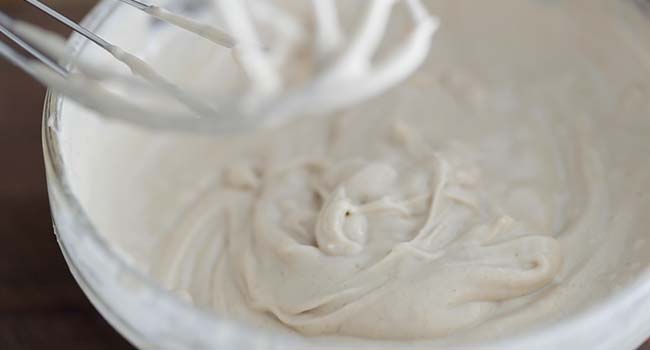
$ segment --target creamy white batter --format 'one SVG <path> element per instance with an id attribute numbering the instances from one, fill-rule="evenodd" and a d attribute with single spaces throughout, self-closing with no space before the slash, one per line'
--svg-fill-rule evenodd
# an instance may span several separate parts
<path id="1" fill-rule="evenodd" d="M 277 128 L 215 138 L 149 131 L 100 119 L 72 104 L 65 103 L 60 128 L 71 184 L 100 233 L 137 266 L 192 304 L 253 325 L 314 336 L 348 336 L 373 339 L 416 340 L 439 338 L 451 343 L 469 339 L 497 339 L 551 324 L 603 300 L 648 267 L 650 159 L 650 55 L 647 24 L 629 1 L 526 1 L 504 0 L 487 3 L 431 0 L 426 5 L 443 20 L 427 61 L 412 78 L 382 96 L 335 114 L 305 118 Z M 147 21 L 139 14 L 122 10 L 119 23 L 134 23 L 128 28 L 108 25 L 105 36 L 137 53 L 184 87 L 209 97 L 236 88 L 243 78 L 226 49 L 166 27 L 142 48 Z M 90 51 L 90 59 L 109 59 Z M 209 20 L 218 21 L 218 15 L 203 14 Z"/>

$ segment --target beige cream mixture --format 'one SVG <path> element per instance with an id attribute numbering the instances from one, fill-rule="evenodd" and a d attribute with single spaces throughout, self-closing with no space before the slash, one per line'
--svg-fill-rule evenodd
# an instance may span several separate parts
<path id="1" fill-rule="evenodd" d="M 647 23 L 633 1 L 430 1 L 426 5 L 442 20 L 427 62 L 407 82 L 361 105 L 332 114 L 308 117 L 278 128 L 216 138 L 149 131 L 99 119 L 71 103 L 66 103 L 60 128 L 72 186 L 101 234 L 132 262 L 192 305 L 256 325 L 314 336 L 348 336 L 379 339 L 492 339 L 551 324 L 600 301 L 648 267 L 650 160 L 650 55 Z M 184 86 L 209 95 L 237 85 L 242 76 L 232 64 L 228 52 L 188 34 L 163 28 L 156 41 L 143 43 L 146 21 L 137 13 L 125 12 L 120 20 L 134 23 L 128 30 L 111 25 L 104 35 L 137 53 Z"/>

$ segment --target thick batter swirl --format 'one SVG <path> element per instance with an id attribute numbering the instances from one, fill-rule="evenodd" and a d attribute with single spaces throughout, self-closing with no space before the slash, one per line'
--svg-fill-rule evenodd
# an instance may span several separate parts
<path id="1" fill-rule="evenodd" d="M 532 293 L 550 283 L 560 267 L 561 257 L 558 242 L 499 211 L 481 189 L 480 169 L 465 160 L 460 151 L 419 148 L 405 134 L 401 125 L 391 156 L 377 159 L 333 159 L 303 160 L 270 170 L 261 178 L 252 203 L 250 233 L 237 232 L 231 248 L 237 260 L 235 267 L 241 276 L 241 289 L 255 310 L 270 312 L 283 323 L 303 333 L 312 335 L 333 333 L 388 338 L 419 338 L 443 335 L 462 327 L 473 324 L 491 315 L 495 303 Z"/>

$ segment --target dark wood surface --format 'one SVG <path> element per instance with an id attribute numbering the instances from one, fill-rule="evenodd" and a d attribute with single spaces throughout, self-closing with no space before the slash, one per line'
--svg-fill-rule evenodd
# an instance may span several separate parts
<path id="1" fill-rule="evenodd" d="M 0 350 L 43 349 L 55 349 L 82 350 L 105 349 L 116 350 L 133 348 L 111 328 L 89 303 L 69 273 L 53 235 L 48 206 L 40 140 L 40 122 L 45 89 L 0 58 Z M 13 17 L 27 20 L 64 33 L 63 28 L 19 0 L 0 0 L 0 9 Z M 92 0 L 51 0 L 45 1 L 76 20 L 80 19 L 96 1 Z M 649 342 L 641 350 L 650 350 Z"/>

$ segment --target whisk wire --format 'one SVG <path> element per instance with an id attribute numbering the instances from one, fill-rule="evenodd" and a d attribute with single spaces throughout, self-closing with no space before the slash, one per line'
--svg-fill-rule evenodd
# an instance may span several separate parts
<path id="1" fill-rule="evenodd" d="M 151 7 L 151 5 L 148 5 L 140 1 L 136 0 L 119 0 L 122 1 L 122 2 L 132 6 L 141 10 L 145 10 Z"/>
<path id="2" fill-rule="evenodd" d="M 329 113 L 375 96 L 404 80 L 424 62 L 431 46 L 431 38 L 437 30 L 439 22 L 419 0 L 368 0 L 367 9 L 357 28 L 347 35 L 342 31 L 335 0 L 312 0 L 316 44 L 312 47 L 304 37 L 309 31 L 305 24 L 266 0 L 250 0 L 245 6 L 236 0 L 221 0 L 213 2 L 222 13 L 221 22 L 231 33 L 138 0 L 116 0 L 166 22 L 230 49 L 234 63 L 247 79 L 247 91 L 235 99 L 212 96 L 210 100 L 177 85 L 159 73 L 145 61 L 115 45 L 38 0 L 25 1 L 92 42 L 130 69 L 132 75 L 127 76 L 114 70 L 112 65 L 100 67 L 79 57 L 70 57 L 64 37 L 14 19 L 0 12 L 0 32 L 32 56 L 28 57 L 5 43 L 0 43 L 0 56 L 4 57 L 47 86 L 65 94 L 107 116 L 113 113 L 119 118 L 157 127 L 180 127 L 193 131 L 220 127 L 239 128 L 254 123 L 264 125 L 279 124 L 299 115 Z M 377 50 L 385 36 L 391 14 L 398 3 L 406 5 L 412 25 L 405 37 L 384 57 L 375 61 Z M 292 58 L 308 60 L 318 68 L 303 79 L 293 81 L 284 76 Z M 118 83 L 132 91 L 140 87 L 142 95 L 126 93 L 121 96 L 112 94 L 105 84 Z M 270 46 L 260 42 L 258 29 L 271 30 Z M 72 62 L 70 71 L 57 62 Z M 145 105 L 137 99 L 146 95 Z M 173 111 L 168 108 L 150 108 L 172 105 Z M 170 118 L 160 118 L 162 112 Z M 222 118 L 226 115 L 239 118 Z"/>
<path id="3" fill-rule="evenodd" d="M 27 59 L 15 50 L 5 43 L 0 41 L 0 55 L 7 59 L 9 62 L 15 65 L 24 71 L 29 72 L 30 70 Z"/>
<path id="4" fill-rule="evenodd" d="M 116 59 L 126 65 L 135 75 L 139 76 L 149 82 L 153 85 L 161 88 L 167 92 L 169 96 L 177 100 L 196 113 L 200 116 L 207 117 L 212 117 L 217 114 L 217 110 L 209 103 L 196 96 L 191 95 L 159 74 L 143 61 L 132 54 L 112 44 L 91 31 L 80 25 L 38 0 L 24 0 L 70 28 L 99 46 L 110 54 Z"/>
<path id="5" fill-rule="evenodd" d="M 13 24 L 13 20 L 4 13 L 0 11 L 0 32 L 34 57 L 61 76 L 65 76 L 67 74 L 67 70 L 39 50 L 37 49 L 12 31 Z M 25 68 L 21 66 L 25 59 L 25 58 L 7 45 L 3 44 L 3 49 L 1 55 L 7 56 L 11 61 L 13 63 L 24 69 Z"/>
<path id="6" fill-rule="evenodd" d="M 91 31 L 83 27 L 57 11 L 46 5 L 38 0 L 24 0 L 28 3 L 32 5 L 53 18 L 67 26 L 76 32 L 82 35 L 96 44 L 109 51 L 113 45 Z"/>

